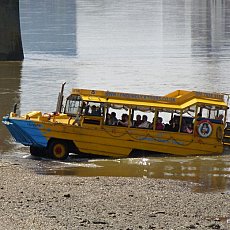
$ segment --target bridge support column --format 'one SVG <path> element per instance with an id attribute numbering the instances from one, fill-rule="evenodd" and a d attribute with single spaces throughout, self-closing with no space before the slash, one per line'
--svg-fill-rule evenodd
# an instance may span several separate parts
<path id="1" fill-rule="evenodd" d="M 19 11 L 19 0 L 0 0 L 0 61 L 21 61 L 25 58 L 24 57 L 21 38 L 20 24 Z"/>

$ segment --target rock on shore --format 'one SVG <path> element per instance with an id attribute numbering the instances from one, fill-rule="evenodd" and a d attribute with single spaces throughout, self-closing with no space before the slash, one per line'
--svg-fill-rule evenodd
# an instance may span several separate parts
<path id="1" fill-rule="evenodd" d="M 33 172 L 18 165 L 13 165 L 8 162 L 0 162 L 0 169 L 1 176 L 0 185 L 0 229 L 12 230 L 19 229 L 120 229 L 211 229 L 230 229 L 230 193 L 192 193 L 189 183 L 166 180 L 160 180 L 141 178 L 120 178 L 102 177 L 84 178 L 65 176 L 38 175 Z"/>

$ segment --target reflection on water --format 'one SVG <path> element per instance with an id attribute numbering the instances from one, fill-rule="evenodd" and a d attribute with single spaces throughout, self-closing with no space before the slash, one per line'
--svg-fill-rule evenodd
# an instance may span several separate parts
<path id="1" fill-rule="evenodd" d="M 20 91 L 21 75 L 22 63 L 20 62 L 0 62 L 0 116 L 1 118 L 12 110 L 15 103 L 20 103 Z M 10 136 L 6 128 L 0 123 L 0 152 L 5 151 L 9 146 L 8 141 L 10 140 Z"/>
<path id="2" fill-rule="evenodd" d="M 184 89 L 211 92 L 230 92 L 229 76 L 230 56 L 230 1 L 206 0 L 200 1 L 188 0 L 184 1 L 174 0 L 167 1 L 161 0 L 127 0 L 119 1 L 115 0 L 103 1 L 79 0 L 57 1 L 43 0 L 20 0 L 21 30 L 25 56 L 23 63 L 0 63 L 0 116 L 9 113 L 15 102 L 20 102 L 20 111 L 24 113 L 34 109 L 49 112 L 55 110 L 57 97 L 61 83 L 67 81 L 66 96 L 72 87 L 89 88 L 159 95 L 164 95 L 177 89 Z M 85 176 L 94 175 L 139 176 L 158 178 L 166 178 L 195 181 L 203 184 L 204 188 L 229 189 L 229 154 L 222 157 L 172 158 L 147 158 L 146 162 L 141 159 L 130 159 L 118 161 L 94 161 L 94 165 L 104 167 L 86 168 L 84 162 L 72 169 L 68 167 L 61 169 L 56 168 L 57 174 L 66 173 Z M 15 148 L 5 128 L 0 123 L 0 151 L 8 152 L 4 157 L 19 151 L 24 154 L 25 149 L 20 147 Z"/>
<path id="3" fill-rule="evenodd" d="M 112 160 L 107 159 L 101 160 L 88 160 L 88 159 L 76 162 L 73 158 L 72 161 L 62 163 L 46 164 L 39 168 L 38 172 L 42 174 L 55 175 L 61 175 L 65 176 L 67 175 L 84 177 L 99 176 L 126 177 L 136 177 L 168 179 L 194 182 L 193 186 L 193 190 L 197 192 L 224 191 L 230 191 L 230 160 L 229 156 L 216 156 L 212 157 L 161 157 L 139 158 L 133 158 Z"/>

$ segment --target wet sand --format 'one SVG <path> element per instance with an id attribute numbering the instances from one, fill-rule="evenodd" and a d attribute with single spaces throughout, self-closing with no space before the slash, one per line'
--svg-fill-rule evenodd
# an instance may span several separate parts
<path id="1" fill-rule="evenodd" d="M 230 192 L 202 193 L 196 193 L 192 192 L 190 183 L 176 181 L 139 178 L 92 177 L 87 178 L 66 176 L 39 175 L 25 168 L 19 164 L 13 164 L 2 159 L 0 163 L 0 171 L 1 175 L 0 186 L 0 229 L 75 229 L 230 229 Z"/>

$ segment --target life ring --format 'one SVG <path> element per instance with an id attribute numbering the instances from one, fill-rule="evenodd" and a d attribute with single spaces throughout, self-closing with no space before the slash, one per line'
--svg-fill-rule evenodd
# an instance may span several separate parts
<path id="1" fill-rule="evenodd" d="M 218 128 L 217 126 L 216 132 L 216 136 L 218 141 L 221 141 L 223 138 L 223 131 L 220 125 Z"/>
<path id="2" fill-rule="evenodd" d="M 198 125 L 198 133 L 201 137 L 206 138 L 210 136 L 212 132 L 213 129 L 212 126 L 211 122 L 208 120 L 203 120 L 199 122 Z"/>

